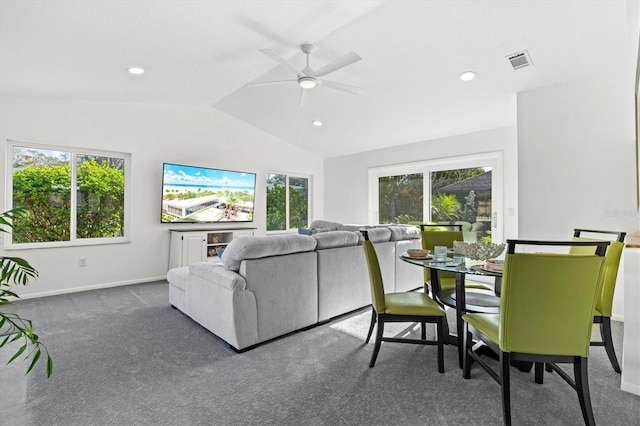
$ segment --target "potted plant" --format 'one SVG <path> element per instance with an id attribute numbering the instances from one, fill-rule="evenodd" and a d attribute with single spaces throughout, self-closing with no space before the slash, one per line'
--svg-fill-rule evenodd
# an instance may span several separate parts
<path id="1" fill-rule="evenodd" d="M 13 343 L 21 342 L 22 344 L 9 360 L 7 364 L 24 355 L 25 361 L 30 359 L 30 363 L 25 374 L 29 373 L 41 358 L 44 350 L 47 359 L 46 368 L 46 374 L 49 378 L 53 371 L 53 361 L 46 347 L 39 339 L 38 335 L 34 332 L 31 320 L 21 318 L 18 314 L 4 311 L 4 306 L 10 305 L 13 299 L 19 299 L 18 295 L 11 290 L 14 285 L 27 285 L 30 279 L 38 277 L 38 272 L 24 259 L 18 257 L 0 256 L 0 348 Z M 21 207 L 0 213 L 0 232 L 8 233 L 9 229 L 13 229 L 13 221 L 25 215 L 27 211 Z"/>

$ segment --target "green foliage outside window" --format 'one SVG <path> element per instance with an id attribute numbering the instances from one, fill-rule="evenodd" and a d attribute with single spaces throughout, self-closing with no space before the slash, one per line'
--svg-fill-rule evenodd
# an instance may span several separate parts
<path id="1" fill-rule="evenodd" d="M 305 178 L 290 177 L 289 182 L 289 228 L 293 229 L 304 228 L 308 226 L 308 209 L 309 201 L 308 197 L 309 193 L 308 188 L 309 179 Z"/>
<path id="2" fill-rule="evenodd" d="M 14 243 L 44 242 L 51 241 L 68 241 L 70 237 L 70 200 L 71 168 L 69 164 L 63 164 L 52 166 L 30 166 L 13 172 L 13 206 L 26 208 L 27 214 L 14 220 L 12 238 Z"/>
<path id="3" fill-rule="evenodd" d="M 433 172 L 431 174 L 431 186 L 432 190 L 431 201 L 431 221 L 435 222 L 464 221 L 472 223 L 476 221 L 477 210 L 476 201 L 476 195 L 473 189 L 461 200 L 453 194 L 442 193 L 441 189 L 447 186 L 485 173 L 484 168 L 455 169 Z"/>
<path id="4" fill-rule="evenodd" d="M 103 160 L 99 163 L 95 158 L 90 158 L 79 164 L 77 175 L 78 186 L 77 197 L 78 202 L 77 215 L 77 238 L 92 238 L 119 237 L 124 235 L 124 187 L 125 183 L 124 170 L 112 167 L 107 160 Z"/>
<path id="5" fill-rule="evenodd" d="M 14 159 L 13 182 L 13 207 L 25 207 L 27 214 L 16 219 L 13 225 L 13 243 L 23 243 L 69 241 L 71 230 L 71 166 L 68 161 L 62 161 L 57 164 L 39 164 L 20 167 L 25 161 Z M 124 232 L 124 172 L 122 159 L 87 156 L 78 156 L 77 177 L 77 199 L 76 238 L 98 238 L 123 236 Z"/>
<path id="6" fill-rule="evenodd" d="M 379 223 L 411 223 L 418 224 L 422 222 L 423 214 L 423 173 L 411 174 L 381 177 L 379 179 Z"/>
<path id="7" fill-rule="evenodd" d="M 461 205 L 457 198 L 454 195 L 438 193 L 431 196 L 431 221 L 436 222 L 444 221 L 459 220 L 461 216 Z"/>
<path id="8" fill-rule="evenodd" d="M 267 198 L 267 231 L 284 230 L 286 229 L 286 176 L 272 174 L 267 176 Z"/>
<path id="9" fill-rule="evenodd" d="M 290 177 L 287 181 L 287 176 L 282 174 L 267 174 L 267 231 L 287 230 L 287 202 L 288 200 L 289 220 L 289 229 L 304 228 L 308 225 L 309 185 L 309 179 L 301 177 Z M 289 197 L 287 201 L 287 183 L 289 187 Z"/>

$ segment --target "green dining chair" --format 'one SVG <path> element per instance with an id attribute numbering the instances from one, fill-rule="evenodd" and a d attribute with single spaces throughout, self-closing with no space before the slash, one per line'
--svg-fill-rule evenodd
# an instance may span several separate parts
<path id="1" fill-rule="evenodd" d="M 437 345 L 437 368 L 440 373 L 444 373 L 444 323 L 446 319 L 445 312 L 436 302 L 423 292 L 411 292 L 385 293 L 378 258 L 373 244 L 368 238 L 367 232 L 363 230 L 365 239 L 363 245 L 369 273 L 372 299 L 372 317 L 367 337 L 365 342 L 369 343 L 375 323 L 377 326 L 376 339 L 369 367 L 374 367 L 382 342 L 410 343 L 428 345 Z M 416 322 L 421 324 L 422 330 L 421 339 L 415 339 L 392 337 L 383 337 L 384 325 L 388 322 Z M 426 340 L 425 323 L 436 323 L 436 340 Z"/>
<path id="2" fill-rule="evenodd" d="M 454 241 L 463 241 L 463 233 L 460 228 L 457 230 L 449 230 L 441 231 L 441 226 L 437 226 L 433 229 L 431 225 L 421 225 L 421 232 L 422 248 L 429 250 L 433 253 L 435 246 L 445 246 L 452 249 Z M 451 272 L 440 272 L 439 288 L 436 283 L 431 283 L 431 273 L 429 268 L 424 268 L 424 282 L 433 298 L 435 298 L 440 291 L 455 291 L 455 273 Z M 488 290 L 493 290 L 491 285 L 471 280 L 465 280 L 465 288 L 472 288 Z M 450 227 L 460 227 L 460 225 L 446 225 Z"/>
<path id="3" fill-rule="evenodd" d="M 612 241 L 607 250 L 600 282 L 600 286 L 596 303 L 593 315 L 593 322 L 599 325 L 601 341 L 591 341 L 591 346 L 604 346 L 612 367 L 617 373 L 621 373 L 621 369 L 617 359 L 613 343 L 611 328 L 611 323 L 613 300 L 616 282 L 626 234 L 625 232 L 580 229 L 574 229 L 574 240 L 579 241 L 588 241 L 593 239 L 583 237 L 584 233 L 591 234 L 606 234 L 611 236 L 615 236 L 615 241 Z M 571 247 L 570 253 L 579 253 L 584 252 L 584 248 L 578 247 Z"/>
<path id="4" fill-rule="evenodd" d="M 595 304 L 608 241 L 571 241 L 563 242 L 507 240 L 507 251 L 504 270 L 499 314 L 468 313 L 463 315 L 464 327 L 464 344 L 463 377 L 469 380 L 473 361 L 479 364 L 501 387 L 504 423 L 511 425 L 510 386 L 510 368 L 512 363 L 535 362 L 535 383 L 543 383 L 543 366 L 547 365 L 576 390 L 585 424 L 590 425 L 595 424 L 590 398 L 588 379 L 588 361 L 593 311 Z M 591 254 L 516 253 L 516 245 L 552 246 L 581 246 L 585 251 L 588 246 Z M 473 341 L 474 337 L 483 343 L 499 356 L 499 371 L 495 371 L 477 352 L 478 342 Z M 558 363 L 573 363 L 574 379 L 558 367 Z"/>

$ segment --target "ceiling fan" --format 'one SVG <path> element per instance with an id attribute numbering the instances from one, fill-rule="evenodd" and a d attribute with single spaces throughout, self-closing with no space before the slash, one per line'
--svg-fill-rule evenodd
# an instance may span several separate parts
<path id="1" fill-rule="evenodd" d="M 270 49 L 259 49 L 265 54 L 277 62 L 297 76 L 293 79 L 274 81 L 250 83 L 245 86 L 254 86 L 297 83 L 301 87 L 299 102 L 299 106 L 306 105 L 306 95 L 307 91 L 319 85 L 322 86 L 355 94 L 361 94 L 364 90 L 364 88 L 347 84 L 331 81 L 319 78 L 360 60 L 362 59 L 358 54 L 352 51 L 336 59 L 324 66 L 316 70 L 312 69 L 309 64 L 309 59 L 312 52 L 315 48 L 314 44 L 306 43 L 300 46 L 302 51 L 306 54 L 306 67 L 301 70 L 298 70 L 285 60 Z"/>

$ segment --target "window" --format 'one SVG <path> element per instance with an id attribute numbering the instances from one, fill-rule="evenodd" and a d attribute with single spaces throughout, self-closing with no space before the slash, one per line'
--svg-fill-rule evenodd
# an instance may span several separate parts
<path id="1" fill-rule="evenodd" d="M 127 202 L 130 155 L 126 154 L 83 149 L 43 146 L 11 141 L 8 145 L 8 156 L 11 160 L 10 176 L 7 180 L 11 185 L 8 192 L 12 208 L 23 207 L 28 211 L 26 215 L 15 220 L 10 247 L 24 248 L 128 242 L 128 221 Z"/>
<path id="2" fill-rule="evenodd" d="M 308 227 L 309 221 L 309 208 L 310 198 L 309 177 L 280 174 L 266 174 L 267 210 L 267 231 L 284 231 L 292 229 L 303 228 Z"/>
<path id="3" fill-rule="evenodd" d="M 370 212 L 370 220 L 374 223 L 403 223 L 417 225 L 424 223 L 461 223 L 469 238 L 489 240 L 494 239 L 501 240 L 502 230 L 498 225 L 497 219 L 502 197 L 501 171 L 497 166 L 501 163 L 501 156 L 497 153 L 488 154 L 376 168 L 370 170 L 371 203 Z"/>

